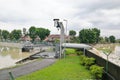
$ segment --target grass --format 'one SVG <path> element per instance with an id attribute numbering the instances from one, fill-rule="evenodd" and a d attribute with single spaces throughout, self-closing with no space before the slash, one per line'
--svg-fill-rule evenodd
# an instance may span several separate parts
<path id="1" fill-rule="evenodd" d="M 68 56 L 65 58 L 60 60 L 56 60 L 58 61 L 54 64 L 48 67 L 38 71 L 32 73 L 18 78 L 15 80 L 82 80 L 91 79 L 92 77 L 92 76 L 88 70 L 87 71 L 85 67 L 80 65 L 80 61 L 79 56 Z"/>
<path id="2" fill-rule="evenodd" d="M 64 52 L 68 55 L 71 54 L 75 54 L 76 53 L 75 49 L 67 48 L 66 47 L 66 52 Z"/>

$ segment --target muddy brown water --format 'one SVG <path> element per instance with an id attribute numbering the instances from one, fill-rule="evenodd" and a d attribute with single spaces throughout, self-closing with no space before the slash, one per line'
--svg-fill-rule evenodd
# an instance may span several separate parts
<path id="1" fill-rule="evenodd" d="M 23 52 L 22 53 L 21 48 L 9 47 L 4 46 L 0 46 L 0 69 L 4 68 L 8 68 L 8 67 L 16 65 L 15 62 L 16 62 L 24 58 L 29 56 L 31 53 L 29 52 Z"/>

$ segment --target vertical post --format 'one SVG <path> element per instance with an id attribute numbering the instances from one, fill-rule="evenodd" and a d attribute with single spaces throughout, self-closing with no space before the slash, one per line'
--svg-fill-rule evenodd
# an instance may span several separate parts
<path id="1" fill-rule="evenodd" d="M 107 59 L 106 60 L 106 72 L 108 72 L 108 58 L 111 52 L 109 53 L 102 52 L 106 55 Z"/>
<path id="2" fill-rule="evenodd" d="M 64 27 L 62 23 L 63 22 L 59 22 L 59 19 L 53 19 L 54 21 L 54 26 L 58 28 L 59 30 L 59 27 L 61 31 L 60 32 L 60 59 L 62 55 L 62 45 L 64 41 Z"/>
<path id="3" fill-rule="evenodd" d="M 108 56 L 110 55 L 107 55 L 106 67 L 106 72 L 108 72 Z"/>
<path id="4" fill-rule="evenodd" d="M 15 80 L 11 72 L 9 72 L 10 78 L 10 80 Z"/>
<path id="5" fill-rule="evenodd" d="M 60 56 L 61 58 L 63 54 L 62 49 L 62 45 L 64 42 L 64 27 L 61 21 L 60 23 L 61 30 L 60 41 Z"/>
<path id="6" fill-rule="evenodd" d="M 67 20 L 65 18 L 64 21 L 66 21 L 66 25 L 65 36 L 64 40 L 65 38 L 65 46 L 66 46 L 67 41 L 66 37 L 67 39 Z M 65 59 L 66 47 L 64 47 L 64 57 Z"/>
<path id="7" fill-rule="evenodd" d="M 85 47 L 84 49 L 84 57 L 85 55 Z"/>

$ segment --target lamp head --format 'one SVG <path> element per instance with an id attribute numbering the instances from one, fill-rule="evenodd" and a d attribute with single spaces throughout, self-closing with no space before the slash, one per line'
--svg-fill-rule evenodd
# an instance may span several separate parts
<path id="1" fill-rule="evenodd" d="M 59 23 L 59 19 L 53 19 L 54 23 L 54 27 L 57 27 L 58 28 Z"/>
<path id="2" fill-rule="evenodd" d="M 58 23 L 59 19 L 53 19 L 53 21 L 57 21 Z"/>

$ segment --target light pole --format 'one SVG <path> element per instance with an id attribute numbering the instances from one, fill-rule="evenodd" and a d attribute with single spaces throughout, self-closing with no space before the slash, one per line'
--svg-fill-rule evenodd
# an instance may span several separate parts
<path id="1" fill-rule="evenodd" d="M 58 28 L 59 30 L 60 28 L 60 34 L 61 32 L 60 37 L 60 59 L 62 55 L 62 45 L 64 42 L 64 27 L 62 22 L 59 22 L 59 19 L 53 19 L 54 21 L 54 27 Z"/>
<path id="2" fill-rule="evenodd" d="M 66 46 L 67 40 L 67 24 L 68 22 L 65 18 L 64 20 L 66 23 L 65 35 L 65 39 L 64 37 L 65 41 L 65 45 Z M 64 48 L 65 52 L 64 50 L 64 59 L 65 57 L 66 49 L 65 51 L 66 48 L 65 46 Z"/>
<path id="3" fill-rule="evenodd" d="M 65 33 L 67 37 L 67 28 L 68 20 L 64 19 L 64 20 L 66 23 L 66 28 Z"/>

